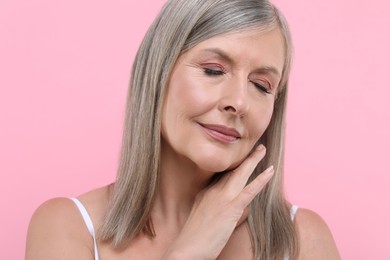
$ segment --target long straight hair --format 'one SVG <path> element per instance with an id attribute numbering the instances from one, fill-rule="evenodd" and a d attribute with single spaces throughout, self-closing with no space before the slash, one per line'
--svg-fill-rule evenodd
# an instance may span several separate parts
<path id="1" fill-rule="evenodd" d="M 263 32 L 278 28 L 284 38 L 285 59 L 284 66 L 271 121 L 267 129 L 258 142 L 267 146 L 267 156 L 258 164 L 250 179 L 256 178 L 267 165 L 274 165 L 275 169 L 274 177 L 250 205 L 250 212 L 248 220 L 255 259 L 281 259 L 285 256 L 295 257 L 297 253 L 297 237 L 290 217 L 289 208 L 284 196 L 283 185 L 283 170 L 285 115 L 288 79 L 291 63 L 291 40 L 287 24 L 283 16 L 276 7 L 266 0 L 170 0 L 165 5 L 147 32 L 139 49 L 133 64 L 127 102 L 121 152 L 116 183 L 105 217 L 99 231 L 99 239 L 111 242 L 115 248 L 121 246 L 141 232 L 145 232 L 151 236 L 155 235 L 150 215 L 159 181 L 159 171 L 161 140 L 161 112 L 169 77 L 177 59 L 180 55 L 206 39 L 226 33 L 249 29 L 256 29 Z"/>

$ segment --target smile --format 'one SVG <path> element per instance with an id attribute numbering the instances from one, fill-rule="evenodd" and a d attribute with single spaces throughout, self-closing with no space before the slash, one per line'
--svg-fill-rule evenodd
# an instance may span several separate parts
<path id="1" fill-rule="evenodd" d="M 201 124 L 200 124 L 207 134 L 214 139 L 221 142 L 226 143 L 232 143 L 236 141 L 241 138 L 241 136 L 239 132 L 233 128 L 229 128 L 222 125 Z"/>

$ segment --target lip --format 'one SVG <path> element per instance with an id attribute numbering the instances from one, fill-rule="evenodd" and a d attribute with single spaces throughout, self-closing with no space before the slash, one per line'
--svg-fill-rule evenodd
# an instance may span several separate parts
<path id="1" fill-rule="evenodd" d="M 208 124 L 202 124 L 198 123 L 201 125 L 208 135 L 215 139 L 224 143 L 232 143 L 241 138 L 241 135 L 236 129 L 227 127 L 222 125 Z"/>

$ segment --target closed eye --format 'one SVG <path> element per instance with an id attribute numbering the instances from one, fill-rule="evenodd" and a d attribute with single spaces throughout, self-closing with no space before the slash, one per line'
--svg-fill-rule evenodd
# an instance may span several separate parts
<path id="1" fill-rule="evenodd" d="M 272 92 L 268 89 L 270 88 L 265 87 L 262 85 L 256 82 L 252 81 L 251 81 L 255 86 L 257 88 L 261 91 L 267 94 L 272 94 Z"/>
<path id="2" fill-rule="evenodd" d="M 225 73 L 224 71 L 220 70 L 216 70 L 208 68 L 204 68 L 204 70 L 205 74 L 215 76 L 224 75 Z"/>

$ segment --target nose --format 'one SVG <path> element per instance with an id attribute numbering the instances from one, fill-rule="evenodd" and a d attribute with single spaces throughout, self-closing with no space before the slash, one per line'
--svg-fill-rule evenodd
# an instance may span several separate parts
<path id="1" fill-rule="evenodd" d="M 221 98 L 219 104 L 219 109 L 220 111 L 229 113 L 236 116 L 243 117 L 248 113 L 250 105 L 249 104 L 248 85 L 248 81 L 245 77 L 245 79 L 241 79 L 233 80 L 224 86 L 222 90 Z"/>

